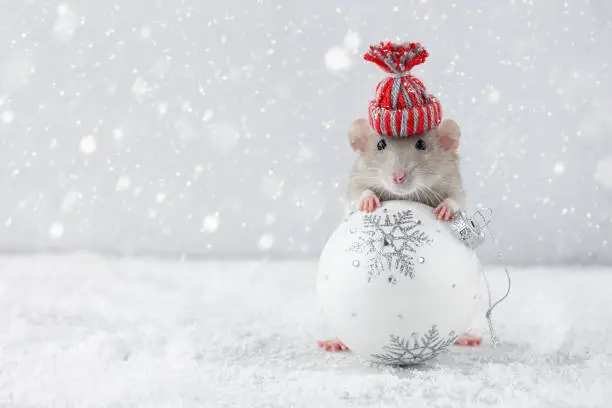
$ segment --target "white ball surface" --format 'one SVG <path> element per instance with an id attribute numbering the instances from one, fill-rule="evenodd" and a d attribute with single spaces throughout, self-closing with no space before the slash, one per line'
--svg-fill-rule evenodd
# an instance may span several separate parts
<path id="1" fill-rule="evenodd" d="M 319 261 L 317 284 L 318 299 L 324 316 L 334 333 L 347 347 L 364 360 L 395 365 L 412 365 L 434 358 L 453 344 L 457 336 L 466 330 L 478 304 L 478 295 L 481 288 L 480 264 L 475 253 L 460 241 L 443 221 L 437 221 L 430 206 L 408 201 L 387 201 L 373 213 L 354 212 L 334 231 L 325 246 Z"/>

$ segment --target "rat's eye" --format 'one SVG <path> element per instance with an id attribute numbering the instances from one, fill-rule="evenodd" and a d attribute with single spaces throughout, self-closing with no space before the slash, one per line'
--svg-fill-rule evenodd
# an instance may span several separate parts
<path id="1" fill-rule="evenodd" d="M 423 152 L 426 148 L 426 145 L 424 141 L 421 139 L 420 139 L 416 142 L 415 146 L 417 150 L 423 150 Z"/>
<path id="2" fill-rule="evenodd" d="M 385 140 L 383 139 L 382 139 L 378 142 L 377 147 L 377 148 L 380 152 L 381 151 L 385 149 L 387 145 Z"/>

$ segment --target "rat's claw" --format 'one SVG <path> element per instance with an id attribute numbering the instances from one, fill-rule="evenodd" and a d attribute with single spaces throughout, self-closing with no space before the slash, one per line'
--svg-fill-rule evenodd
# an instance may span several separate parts
<path id="1" fill-rule="evenodd" d="M 317 342 L 318 346 L 322 348 L 326 351 L 348 351 L 348 347 L 342 342 L 338 339 L 337 339 L 332 340 L 320 341 Z"/>
<path id="2" fill-rule="evenodd" d="M 441 212 L 441 218 L 445 221 L 446 221 L 450 220 L 451 212 L 449 208 L 445 207 L 444 207 Z"/>

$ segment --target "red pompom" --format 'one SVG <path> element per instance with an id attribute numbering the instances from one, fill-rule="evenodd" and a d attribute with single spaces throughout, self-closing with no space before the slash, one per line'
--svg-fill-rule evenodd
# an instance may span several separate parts
<path id="1" fill-rule="evenodd" d="M 389 42 L 379 44 L 370 46 L 369 50 L 364 56 L 365 60 L 376 63 L 382 69 L 386 72 L 394 74 L 401 74 L 409 71 L 415 66 L 424 63 L 429 54 L 420 43 L 410 43 L 396 44 Z"/>

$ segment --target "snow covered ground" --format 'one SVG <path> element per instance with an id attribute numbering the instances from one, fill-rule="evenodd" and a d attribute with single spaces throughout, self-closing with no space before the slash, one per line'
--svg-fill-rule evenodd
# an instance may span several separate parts
<path id="1" fill-rule="evenodd" d="M 514 287 L 510 298 L 496 310 L 495 321 L 503 344 L 495 350 L 488 343 L 476 349 L 454 347 L 447 355 L 420 368 L 398 369 L 364 366 L 351 353 L 329 354 L 316 349 L 314 341 L 331 335 L 317 317 L 315 290 L 315 262 L 184 262 L 142 259 L 103 258 L 91 255 L 0 257 L 0 406 L 5 407 L 361 407 L 609 407 L 612 403 L 612 307 L 609 303 L 612 274 L 611 269 L 513 269 Z M 494 269 L 491 280 L 498 294 L 503 291 L 503 274 Z M 486 334 L 486 321 L 478 316 L 473 331 Z"/>

